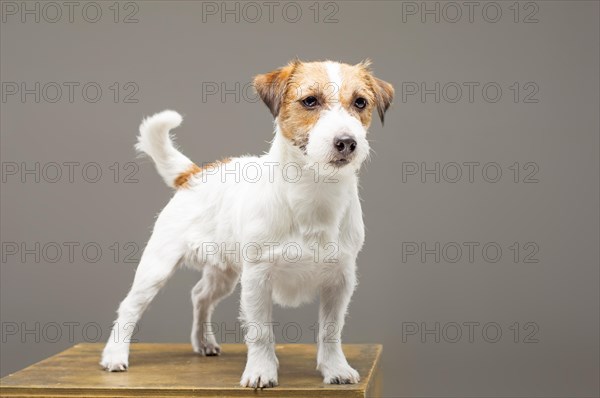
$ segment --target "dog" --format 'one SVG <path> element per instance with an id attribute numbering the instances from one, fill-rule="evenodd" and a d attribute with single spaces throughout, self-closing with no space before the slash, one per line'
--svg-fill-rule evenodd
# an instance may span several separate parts
<path id="1" fill-rule="evenodd" d="M 152 234 L 142 255 L 131 289 L 118 308 L 118 316 L 102 354 L 100 365 L 108 371 L 124 371 L 128 369 L 129 342 L 134 326 L 157 293 L 179 266 L 186 265 L 202 270 L 202 277 L 192 290 L 193 320 L 191 339 L 193 351 L 206 356 L 220 355 L 221 350 L 210 328 L 211 316 L 216 305 L 241 282 L 240 318 L 244 325 L 247 361 L 240 383 L 243 387 L 262 388 L 278 386 L 278 360 L 275 353 L 272 324 L 272 304 L 294 307 L 320 296 L 317 366 L 327 384 L 348 384 L 360 382 L 359 373 L 350 366 L 342 350 L 341 334 L 348 305 L 356 285 L 356 258 L 363 245 L 365 234 L 358 188 L 358 171 L 371 152 L 366 134 L 375 110 L 382 122 L 395 94 L 392 85 L 373 76 L 368 60 L 352 65 L 330 61 L 304 62 L 297 59 L 269 73 L 256 76 L 253 83 L 257 93 L 275 118 L 275 135 L 269 151 L 260 157 L 244 156 L 198 166 L 174 147 L 169 131 L 182 123 L 182 117 L 174 111 L 164 111 L 143 120 L 136 148 L 152 158 L 160 175 L 176 192 L 157 218 Z"/>

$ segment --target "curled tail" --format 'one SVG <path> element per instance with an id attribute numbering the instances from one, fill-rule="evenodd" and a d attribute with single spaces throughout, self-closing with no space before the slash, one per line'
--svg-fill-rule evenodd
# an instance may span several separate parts
<path id="1" fill-rule="evenodd" d="M 165 110 L 143 120 L 139 128 L 138 142 L 135 149 L 150 156 L 154 161 L 159 175 L 163 178 L 167 185 L 174 188 L 178 188 L 187 186 L 188 181 L 192 175 L 200 171 L 200 168 L 174 147 L 169 133 L 171 129 L 178 127 L 182 121 L 182 117 L 179 113 L 169 110 Z"/>

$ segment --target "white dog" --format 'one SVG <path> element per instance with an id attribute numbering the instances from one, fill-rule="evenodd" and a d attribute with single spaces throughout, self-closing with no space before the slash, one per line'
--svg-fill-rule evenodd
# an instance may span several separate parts
<path id="1" fill-rule="evenodd" d="M 320 295 L 317 369 L 321 371 L 325 383 L 358 383 L 360 374 L 348 364 L 343 352 L 340 338 L 348 305 L 356 283 L 356 257 L 364 242 L 364 226 L 358 192 L 358 170 L 371 151 L 366 137 L 373 110 L 377 110 L 381 121 L 393 98 L 393 86 L 371 75 L 368 61 L 353 65 L 330 62 L 303 62 L 296 60 L 283 67 L 254 79 L 255 88 L 275 118 L 275 137 L 268 153 L 260 157 L 243 157 L 228 159 L 199 167 L 174 147 L 168 132 L 182 123 L 181 115 L 173 111 L 165 111 L 143 120 L 137 149 L 152 157 L 160 174 L 168 185 L 178 190 L 160 214 L 139 265 L 130 291 L 118 308 L 118 316 L 100 363 L 108 371 L 125 371 L 128 366 L 129 340 L 136 323 L 157 293 L 177 268 L 183 264 L 203 269 L 203 277 L 191 291 L 194 309 L 191 339 L 194 351 L 208 356 L 221 354 L 210 327 L 211 315 L 218 302 L 231 293 L 241 276 L 241 319 L 246 327 L 247 363 L 240 382 L 242 386 L 258 388 L 277 386 L 278 382 L 278 360 L 275 354 L 272 325 L 272 302 L 287 306 L 297 306 Z"/>

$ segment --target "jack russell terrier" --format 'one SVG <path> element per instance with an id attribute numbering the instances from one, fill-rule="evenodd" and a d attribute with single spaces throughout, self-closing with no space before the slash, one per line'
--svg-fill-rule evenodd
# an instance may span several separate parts
<path id="1" fill-rule="evenodd" d="M 153 158 L 159 174 L 176 192 L 157 218 L 152 235 L 144 251 L 129 293 L 119 306 L 118 316 L 99 364 L 108 371 L 124 371 L 128 368 L 129 341 L 135 325 L 154 297 L 178 267 L 184 264 L 202 270 L 203 276 L 192 290 L 193 316 L 191 340 L 194 351 L 205 356 L 220 355 L 220 350 L 210 326 L 212 312 L 217 304 L 234 290 L 241 279 L 241 317 L 248 351 L 246 366 L 240 381 L 241 386 L 256 388 L 274 387 L 278 384 L 278 360 L 275 353 L 272 324 L 272 303 L 294 307 L 320 296 L 317 367 L 328 384 L 358 383 L 360 374 L 347 363 L 341 344 L 341 333 L 347 308 L 356 285 L 356 259 L 364 241 L 364 227 L 358 191 L 358 170 L 370 151 L 367 134 L 373 111 L 377 111 L 382 123 L 394 93 L 393 86 L 371 75 L 368 60 L 355 65 L 332 62 L 304 62 L 295 60 L 283 67 L 254 78 L 254 87 L 275 118 L 275 135 L 269 152 L 260 157 L 244 156 L 198 166 L 174 147 L 169 131 L 182 123 L 182 117 L 174 111 L 164 111 L 142 121 L 137 149 Z"/>

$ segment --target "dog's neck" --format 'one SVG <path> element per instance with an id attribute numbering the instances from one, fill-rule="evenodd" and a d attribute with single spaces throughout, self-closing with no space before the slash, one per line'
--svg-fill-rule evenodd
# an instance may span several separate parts
<path id="1" fill-rule="evenodd" d="M 270 162 L 274 162 L 287 178 L 284 178 L 281 184 L 276 184 L 291 210 L 300 233 L 318 240 L 332 239 L 332 225 L 335 230 L 340 223 L 353 194 L 357 194 L 358 179 L 356 173 L 351 169 L 338 171 L 329 167 L 319 170 L 319 165 L 311 164 L 301 150 L 294 146 L 276 129 L 275 137 L 269 151 L 265 156 Z M 296 173 L 301 169 L 301 177 L 296 181 Z M 323 173 L 316 179 L 314 173 Z"/>
<path id="2" fill-rule="evenodd" d="M 283 167 L 286 165 L 291 164 L 303 167 L 307 167 L 307 161 L 304 155 L 299 148 L 294 146 L 283 136 L 277 122 L 275 125 L 275 135 L 273 140 L 271 143 L 271 147 L 268 154 L 271 159 Z"/>

